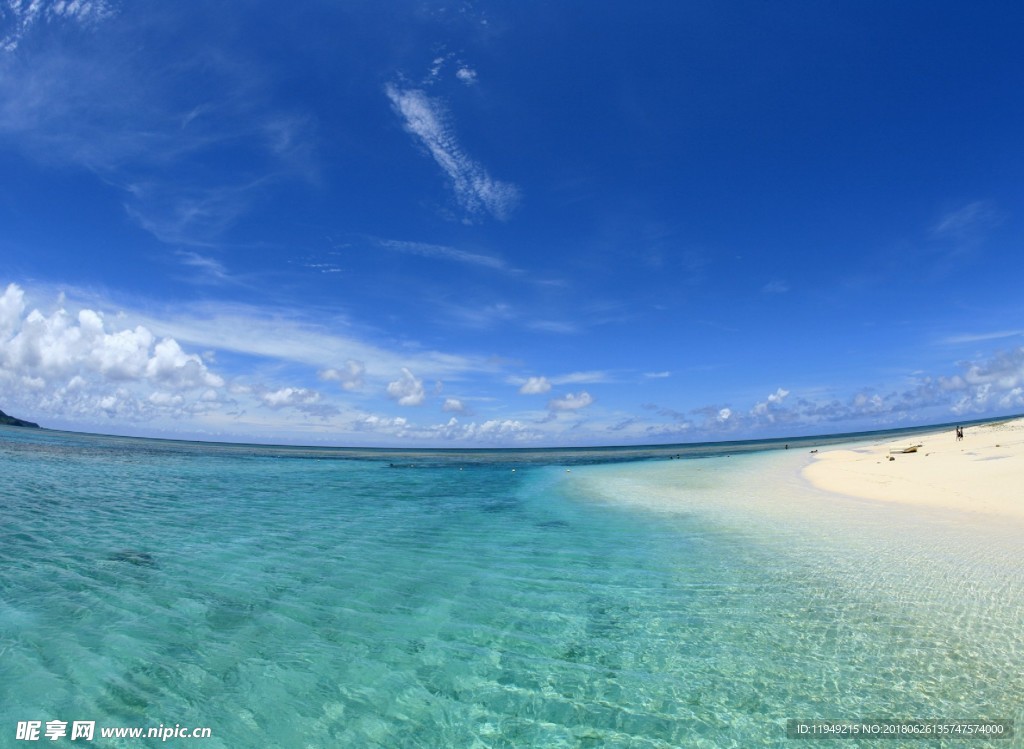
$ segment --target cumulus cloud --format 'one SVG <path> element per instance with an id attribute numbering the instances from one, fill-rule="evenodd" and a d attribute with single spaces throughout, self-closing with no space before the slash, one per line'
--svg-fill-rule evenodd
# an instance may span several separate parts
<path id="1" fill-rule="evenodd" d="M 320 401 L 320 393 L 309 389 L 303 388 L 284 387 L 275 391 L 261 394 L 259 399 L 267 406 L 274 409 L 288 407 L 301 407 L 315 404 Z"/>
<path id="2" fill-rule="evenodd" d="M 769 395 L 765 401 L 757 403 L 754 407 L 751 412 L 754 416 L 763 417 L 770 421 L 774 420 L 773 409 L 781 405 L 790 392 L 780 387 L 774 393 Z"/>
<path id="3" fill-rule="evenodd" d="M 356 431 L 390 435 L 398 437 L 406 437 L 410 425 L 408 420 L 403 417 L 396 417 L 392 418 L 375 415 L 368 415 L 357 420 L 352 426 Z"/>
<path id="4" fill-rule="evenodd" d="M 389 383 L 387 387 L 387 395 L 403 406 L 417 406 L 422 404 L 426 398 L 422 380 L 418 379 L 409 369 L 402 367 L 400 379 Z"/>
<path id="5" fill-rule="evenodd" d="M 548 404 L 548 408 L 553 411 L 572 411 L 581 409 L 592 404 L 594 400 L 590 394 L 584 390 L 577 394 L 569 394 L 562 398 L 551 399 Z"/>
<path id="6" fill-rule="evenodd" d="M 901 388 L 887 389 L 865 388 L 849 395 L 831 398 L 794 396 L 786 389 L 780 388 L 746 412 L 726 407 L 710 406 L 692 411 L 704 418 L 702 428 L 711 433 L 722 430 L 755 433 L 769 428 L 778 435 L 784 424 L 804 428 L 820 425 L 823 433 L 836 429 L 831 425 L 841 425 L 842 430 L 850 430 L 945 421 L 952 416 L 980 418 L 1018 413 L 1024 408 L 1024 346 L 995 352 L 985 359 L 958 363 L 959 373 L 946 376 L 916 375 Z M 663 414 L 668 410 L 653 407 Z"/>
<path id="7" fill-rule="evenodd" d="M 528 442 L 540 439 L 541 435 L 521 421 L 514 419 L 492 419 L 480 423 L 474 422 L 463 423 L 453 416 L 448 422 L 430 427 L 421 432 L 419 436 L 448 441 L 459 441 L 475 443 L 506 444 L 510 442 Z"/>
<path id="8" fill-rule="evenodd" d="M 530 377 L 519 389 L 519 393 L 528 395 L 535 394 L 542 394 L 550 391 L 552 386 L 546 377 Z"/>
<path id="9" fill-rule="evenodd" d="M 940 385 L 958 395 L 952 411 L 957 415 L 985 412 L 994 408 L 1005 412 L 1024 408 L 1024 346 L 1011 350 L 998 352 L 987 361 L 966 364 L 967 370 L 963 375 L 941 380 Z"/>
<path id="10" fill-rule="evenodd" d="M 297 375 L 316 373 L 323 382 L 337 383 L 341 391 L 365 390 L 372 380 L 385 392 L 390 380 L 396 380 L 387 395 L 407 406 L 425 401 L 427 394 L 418 374 L 439 380 L 447 375 L 461 379 L 468 373 L 493 372 L 501 366 L 487 357 L 472 358 L 433 351 L 388 350 L 354 338 L 325 333 L 322 327 L 245 305 L 193 305 L 188 313 L 151 316 L 127 309 L 114 315 L 105 301 L 82 301 L 82 293 L 71 292 L 77 299 L 38 302 L 32 293 L 16 285 L 0 286 L 0 406 L 20 411 L 33 420 L 68 427 L 102 431 L 108 420 L 146 422 L 148 428 L 197 434 L 215 428 L 220 436 L 271 439 L 270 423 L 277 434 L 299 433 L 299 427 L 289 422 L 297 411 L 322 418 L 343 414 L 344 403 L 332 403 L 327 388 L 316 397 L 308 380 L 261 381 L 259 368 L 247 367 L 228 381 L 213 363 L 216 352 L 231 352 L 256 361 L 278 362 Z M 336 420 L 333 433 L 343 440 L 346 427 Z M 405 369 L 411 376 L 386 376 Z M 222 357 L 229 367 L 235 357 Z M 367 425 L 351 428 L 365 433 Z"/>
<path id="11" fill-rule="evenodd" d="M 61 306 L 49 313 L 28 306 L 23 289 L 11 283 L 0 297 L 0 399 L 32 414 L 49 414 L 67 421 L 85 421 L 94 424 L 96 419 L 116 419 L 123 422 L 150 420 L 162 416 L 178 420 L 204 414 L 220 406 L 225 380 L 209 368 L 202 356 L 185 351 L 173 337 L 158 337 L 145 326 L 123 327 L 110 323 L 103 313 L 86 307 L 73 314 Z"/>
<path id="12" fill-rule="evenodd" d="M 461 81 L 467 85 L 471 85 L 477 82 L 477 72 L 467 66 L 461 66 L 456 72 L 456 77 Z"/>
<path id="13" fill-rule="evenodd" d="M 11 283 L 0 298 L 0 328 L 5 334 L 0 340 L 0 362 L 8 372 L 41 378 L 46 381 L 65 381 L 88 376 L 109 381 L 134 381 L 149 380 L 160 385 L 183 389 L 224 386 L 223 379 L 209 370 L 199 355 L 185 353 L 173 337 L 159 340 L 145 327 L 108 331 L 103 313 L 83 308 L 75 317 L 62 308 L 47 316 L 36 308 L 23 317 L 25 306 L 23 289 Z"/>
<path id="14" fill-rule="evenodd" d="M 513 184 L 493 179 L 483 167 L 464 152 L 458 142 L 443 105 L 419 89 L 406 89 L 390 84 L 384 89 L 396 113 L 402 118 L 405 129 L 418 139 L 449 178 L 456 198 L 460 205 L 471 214 L 489 213 L 496 218 L 506 220 L 519 200 L 519 189 Z"/>
<path id="15" fill-rule="evenodd" d="M 446 412 L 461 413 L 465 411 L 465 406 L 461 400 L 456 398 L 449 397 L 446 398 L 442 407 L 442 410 Z"/>
<path id="16" fill-rule="evenodd" d="M 324 370 L 319 373 L 320 378 L 327 381 L 335 381 L 340 383 L 341 388 L 347 391 L 353 391 L 361 389 L 364 383 L 363 379 L 366 368 L 363 362 L 353 359 L 347 359 L 343 368 L 338 369 L 336 368 L 331 368 Z"/>
<path id="17" fill-rule="evenodd" d="M 201 358 L 195 354 L 186 354 L 174 339 L 165 338 L 154 347 L 153 355 L 146 363 L 146 375 L 156 381 L 177 387 L 194 388 L 205 386 L 221 387 L 224 383 L 222 378 L 208 371 Z"/>
<path id="18" fill-rule="evenodd" d="M 21 317 L 25 308 L 24 291 L 15 284 L 10 284 L 0 298 L 0 340 L 6 340 L 17 328 L 21 322 Z"/>

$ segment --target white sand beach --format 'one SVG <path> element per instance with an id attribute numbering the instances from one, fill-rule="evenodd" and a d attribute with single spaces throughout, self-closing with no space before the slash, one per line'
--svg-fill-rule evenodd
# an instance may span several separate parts
<path id="1" fill-rule="evenodd" d="M 816 487 L 831 492 L 859 498 L 947 508 L 961 511 L 1024 518 L 1024 417 L 1001 422 L 965 427 L 963 440 L 957 441 L 954 429 L 861 447 L 821 451 L 803 471 L 804 477 Z M 901 452 L 916 445 L 916 452 Z"/>

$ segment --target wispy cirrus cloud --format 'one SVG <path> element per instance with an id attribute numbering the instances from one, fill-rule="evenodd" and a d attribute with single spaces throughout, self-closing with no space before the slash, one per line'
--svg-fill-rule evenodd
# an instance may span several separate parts
<path id="1" fill-rule="evenodd" d="M 401 117 L 405 130 L 416 137 L 449 178 L 457 201 L 469 214 L 478 215 L 486 212 L 500 220 L 507 219 L 520 199 L 519 189 L 513 184 L 492 178 L 485 168 L 466 153 L 459 144 L 445 108 L 438 99 L 429 97 L 423 90 L 404 88 L 389 83 L 384 90 L 395 111 Z"/>
<path id="2" fill-rule="evenodd" d="M 218 260 L 189 251 L 179 251 L 178 256 L 183 265 L 197 269 L 203 278 L 218 282 L 222 282 L 229 279 L 229 275 L 224 265 Z"/>
<path id="3" fill-rule="evenodd" d="M 504 260 L 498 257 L 470 252 L 447 246 L 420 242 L 383 239 L 376 239 L 376 245 L 382 248 L 407 254 L 439 259 L 487 268 L 499 271 L 506 271 L 515 272 Z"/>
<path id="4" fill-rule="evenodd" d="M 1024 329 L 997 331 L 982 333 L 968 333 L 948 336 L 939 342 L 946 345 L 954 345 L 967 344 L 1015 337 L 1024 336 Z"/>
<path id="5" fill-rule="evenodd" d="M 535 330 L 552 333 L 563 334 L 573 334 L 578 332 L 579 328 L 575 323 L 571 322 L 548 320 L 536 320 L 529 323 L 528 327 Z"/>
<path id="6" fill-rule="evenodd" d="M 785 280 L 774 279 L 765 284 L 762 288 L 762 293 L 769 294 L 784 294 L 790 291 L 790 286 Z"/>
<path id="7" fill-rule="evenodd" d="M 151 181 L 124 186 L 130 197 L 123 205 L 125 211 L 139 226 L 161 242 L 169 245 L 210 248 L 218 246 L 220 236 L 248 210 L 267 181 L 259 179 L 238 185 L 195 186 L 165 181 Z"/>
<path id="8" fill-rule="evenodd" d="M 588 371 L 574 372 L 550 378 L 552 383 L 558 385 L 568 384 L 599 383 L 606 383 L 611 381 L 612 377 L 610 373 L 604 370 L 592 370 Z"/>
<path id="9" fill-rule="evenodd" d="M 25 36 L 40 22 L 70 22 L 87 25 L 100 21 L 111 16 L 116 12 L 112 4 L 102 0 L 7 0 L 0 9 L 0 51 L 13 52 Z"/>
<path id="10" fill-rule="evenodd" d="M 81 168 L 95 174 L 102 185 L 122 193 L 125 212 L 138 226 L 165 244 L 190 247 L 211 247 L 274 186 L 287 179 L 317 180 L 316 121 L 309 114 L 269 104 L 267 92 L 273 83 L 221 52 L 187 37 L 173 62 L 155 61 L 144 53 L 146 44 L 135 39 L 157 33 L 164 16 L 155 12 L 152 17 L 115 18 L 101 27 L 104 45 L 88 45 L 73 37 L 16 46 L 0 56 L 0 136 L 41 163 Z M 109 5 L 85 0 L 14 2 L 8 3 L 28 26 L 58 17 L 84 22 L 114 15 Z"/>
<path id="11" fill-rule="evenodd" d="M 963 240 L 972 239 L 978 234 L 985 231 L 997 222 L 998 216 L 994 208 L 988 201 L 978 200 L 969 203 L 942 216 L 930 230 L 933 237 L 943 239 Z"/>

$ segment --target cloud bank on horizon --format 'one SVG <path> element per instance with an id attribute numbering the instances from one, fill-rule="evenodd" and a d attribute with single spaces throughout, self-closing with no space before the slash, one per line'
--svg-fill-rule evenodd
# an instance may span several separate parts
<path id="1" fill-rule="evenodd" d="M 0 6 L 0 233 L 0 409 L 45 425 L 93 431 L 190 438 L 370 445 L 556 445 L 673 442 L 872 429 L 1024 412 L 1024 314 L 1021 200 L 1023 111 L 1017 103 L 1024 70 L 1006 12 L 1024 17 L 1024 10 L 972 9 L 965 29 L 959 5 L 885 9 L 883 22 L 856 8 L 816 7 L 798 15 L 752 3 L 728 7 L 635 7 L 595 2 L 585 20 L 558 6 L 427 3 L 396 8 L 319 7 L 286 19 L 272 3 L 230 8 L 193 3 L 40 0 Z"/>

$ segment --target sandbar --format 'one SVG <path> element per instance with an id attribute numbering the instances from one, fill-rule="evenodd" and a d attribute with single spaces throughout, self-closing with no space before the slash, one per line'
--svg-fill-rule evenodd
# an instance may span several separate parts
<path id="1" fill-rule="evenodd" d="M 1010 516 L 1024 520 L 1024 417 L 964 427 L 962 440 L 957 440 L 954 429 L 874 444 L 819 452 L 803 471 L 804 477 L 817 488 L 833 493 L 865 499 L 938 507 L 972 513 Z"/>

